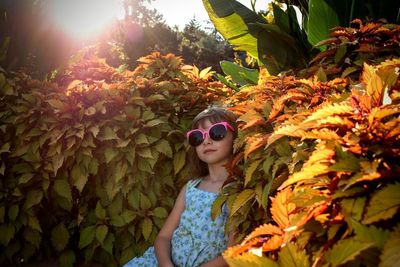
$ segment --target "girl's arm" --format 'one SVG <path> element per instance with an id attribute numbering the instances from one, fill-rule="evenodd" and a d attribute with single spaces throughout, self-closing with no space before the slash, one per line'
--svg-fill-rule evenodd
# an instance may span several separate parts
<path id="1" fill-rule="evenodd" d="M 200 267 L 224 267 L 228 266 L 228 265 L 222 256 L 218 256 L 210 261 L 201 265 Z M 228 247 L 232 246 L 236 244 L 236 237 L 234 234 L 230 234 L 229 237 L 227 247 Z"/>
<path id="2" fill-rule="evenodd" d="M 174 230 L 178 227 L 181 215 L 184 210 L 185 205 L 184 200 L 186 189 L 186 184 L 180 192 L 177 198 L 174 206 L 172 210 L 160 231 L 157 236 L 154 247 L 155 247 L 155 253 L 157 258 L 158 264 L 161 267 L 174 266 L 171 259 L 171 241 Z"/>

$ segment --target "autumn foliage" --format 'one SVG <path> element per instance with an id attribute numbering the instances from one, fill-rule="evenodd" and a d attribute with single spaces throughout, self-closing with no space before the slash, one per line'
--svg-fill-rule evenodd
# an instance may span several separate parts
<path id="1" fill-rule="evenodd" d="M 313 63 L 320 61 L 319 70 L 312 66 L 300 73 L 315 73 L 309 79 L 303 79 L 292 76 L 270 77 L 261 76 L 258 85 L 245 88 L 227 100 L 240 115 L 242 130 L 235 147 L 239 152 L 231 169 L 233 175 L 224 188 L 225 195 L 218 198 L 214 207 L 214 215 L 218 214 L 222 204 L 226 203 L 230 211 L 227 227 L 228 232 L 238 229 L 242 240 L 239 245 L 230 248 L 223 254 L 230 266 L 394 266 L 398 263 L 399 217 L 398 178 L 400 174 L 399 75 L 400 61 L 398 57 L 398 26 L 390 26 L 394 29 L 379 28 L 382 23 L 361 25 L 361 29 L 336 29 L 333 33 L 339 40 L 330 39 L 327 50 L 335 51 L 317 56 Z M 354 33 L 362 42 L 345 43 L 354 46 L 347 56 L 349 60 L 358 60 L 352 76 L 340 74 L 349 69 L 332 61 L 337 50 L 337 43 L 346 40 L 341 37 L 344 31 Z M 375 58 L 359 55 L 370 50 L 360 50 L 365 44 L 365 35 L 374 36 L 368 45 L 382 48 L 374 50 Z M 397 45 L 397 52 L 388 52 Z M 392 37 L 381 39 L 380 34 Z M 332 68 L 338 68 L 338 73 L 332 72 Z"/>

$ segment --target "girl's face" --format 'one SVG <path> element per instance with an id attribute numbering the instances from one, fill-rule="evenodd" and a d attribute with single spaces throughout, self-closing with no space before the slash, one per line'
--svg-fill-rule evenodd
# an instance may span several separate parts
<path id="1" fill-rule="evenodd" d="M 231 160 L 233 149 L 233 133 L 228 129 L 226 136 L 221 140 L 217 141 L 213 140 L 207 134 L 202 144 L 195 147 L 196 152 L 200 160 L 201 160 L 209 165 L 223 165 L 227 163 Z M 209 129 L 213 124 L 207 117 L 199 122 L 198 128 L 205 131 Z"/>

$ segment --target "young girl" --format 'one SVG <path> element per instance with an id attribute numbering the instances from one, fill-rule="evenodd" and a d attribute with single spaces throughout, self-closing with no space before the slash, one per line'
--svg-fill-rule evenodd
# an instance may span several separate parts
<path id="1" fill-rule="evenodd" d="M 199 178 L 191 180 L 183 187 L 178 196 L 174 206 L 164 225 L 157 236 L 154 247 L 149 248 L 142 257 L 135 258 L 128 262 L 124 267 L 142 266 L 181 267 L 210 266 L 228 266 L 220 254 L 228 247 L 234 244 L 233 237 L 227 237 L 223 231 L 227 216 L 227 212 L 224 208 L 222 214 L 213 221 L 211 217 L 211 207 L 228 175 L 225 165 L 232 159 L 233 147 L 233 140 L 237 135 L 236 116 L 228 110 L 218 107 L 211 107 L 198 114 L 192 122 L 192 130 L 187 133 L 187 140 L 194 150 L 194 157 L 195 167 L 199 173 Z"/>

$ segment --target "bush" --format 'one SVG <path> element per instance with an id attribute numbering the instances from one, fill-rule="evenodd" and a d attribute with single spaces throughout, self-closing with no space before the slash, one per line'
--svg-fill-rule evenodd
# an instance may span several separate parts
<path id="1" fill-rule="evenodd" d="M 0 144 L 0 171 L 3 177 L 0 186 L 0 249 L 4 252 L 0 256 L 0 264 L 38 261 L 57 256 L 60 266 L 70 266 L 88 262 L 112 266 L 120 265 L 142 252 L 152 243 L 174 203 L 178 189 L 190 178 L 186 155 L 188 147 L 184 142 L 184 135 L 194 115 L 215 101 L 228 94 L 228 90 L 219 83 L 210 81 L 211 74 L 207 69 L 200 72 L 197 68 L 183 65 L 182 59 L 171 55 L 164 56 L 156 53 L 140 59 L 141 64 L 133 71 L 112 68 L 103 61 L 88 54 L 73 64 L 52 82 L 33 80 L 21 73 L 13 74 L 1 73 Z"/>

